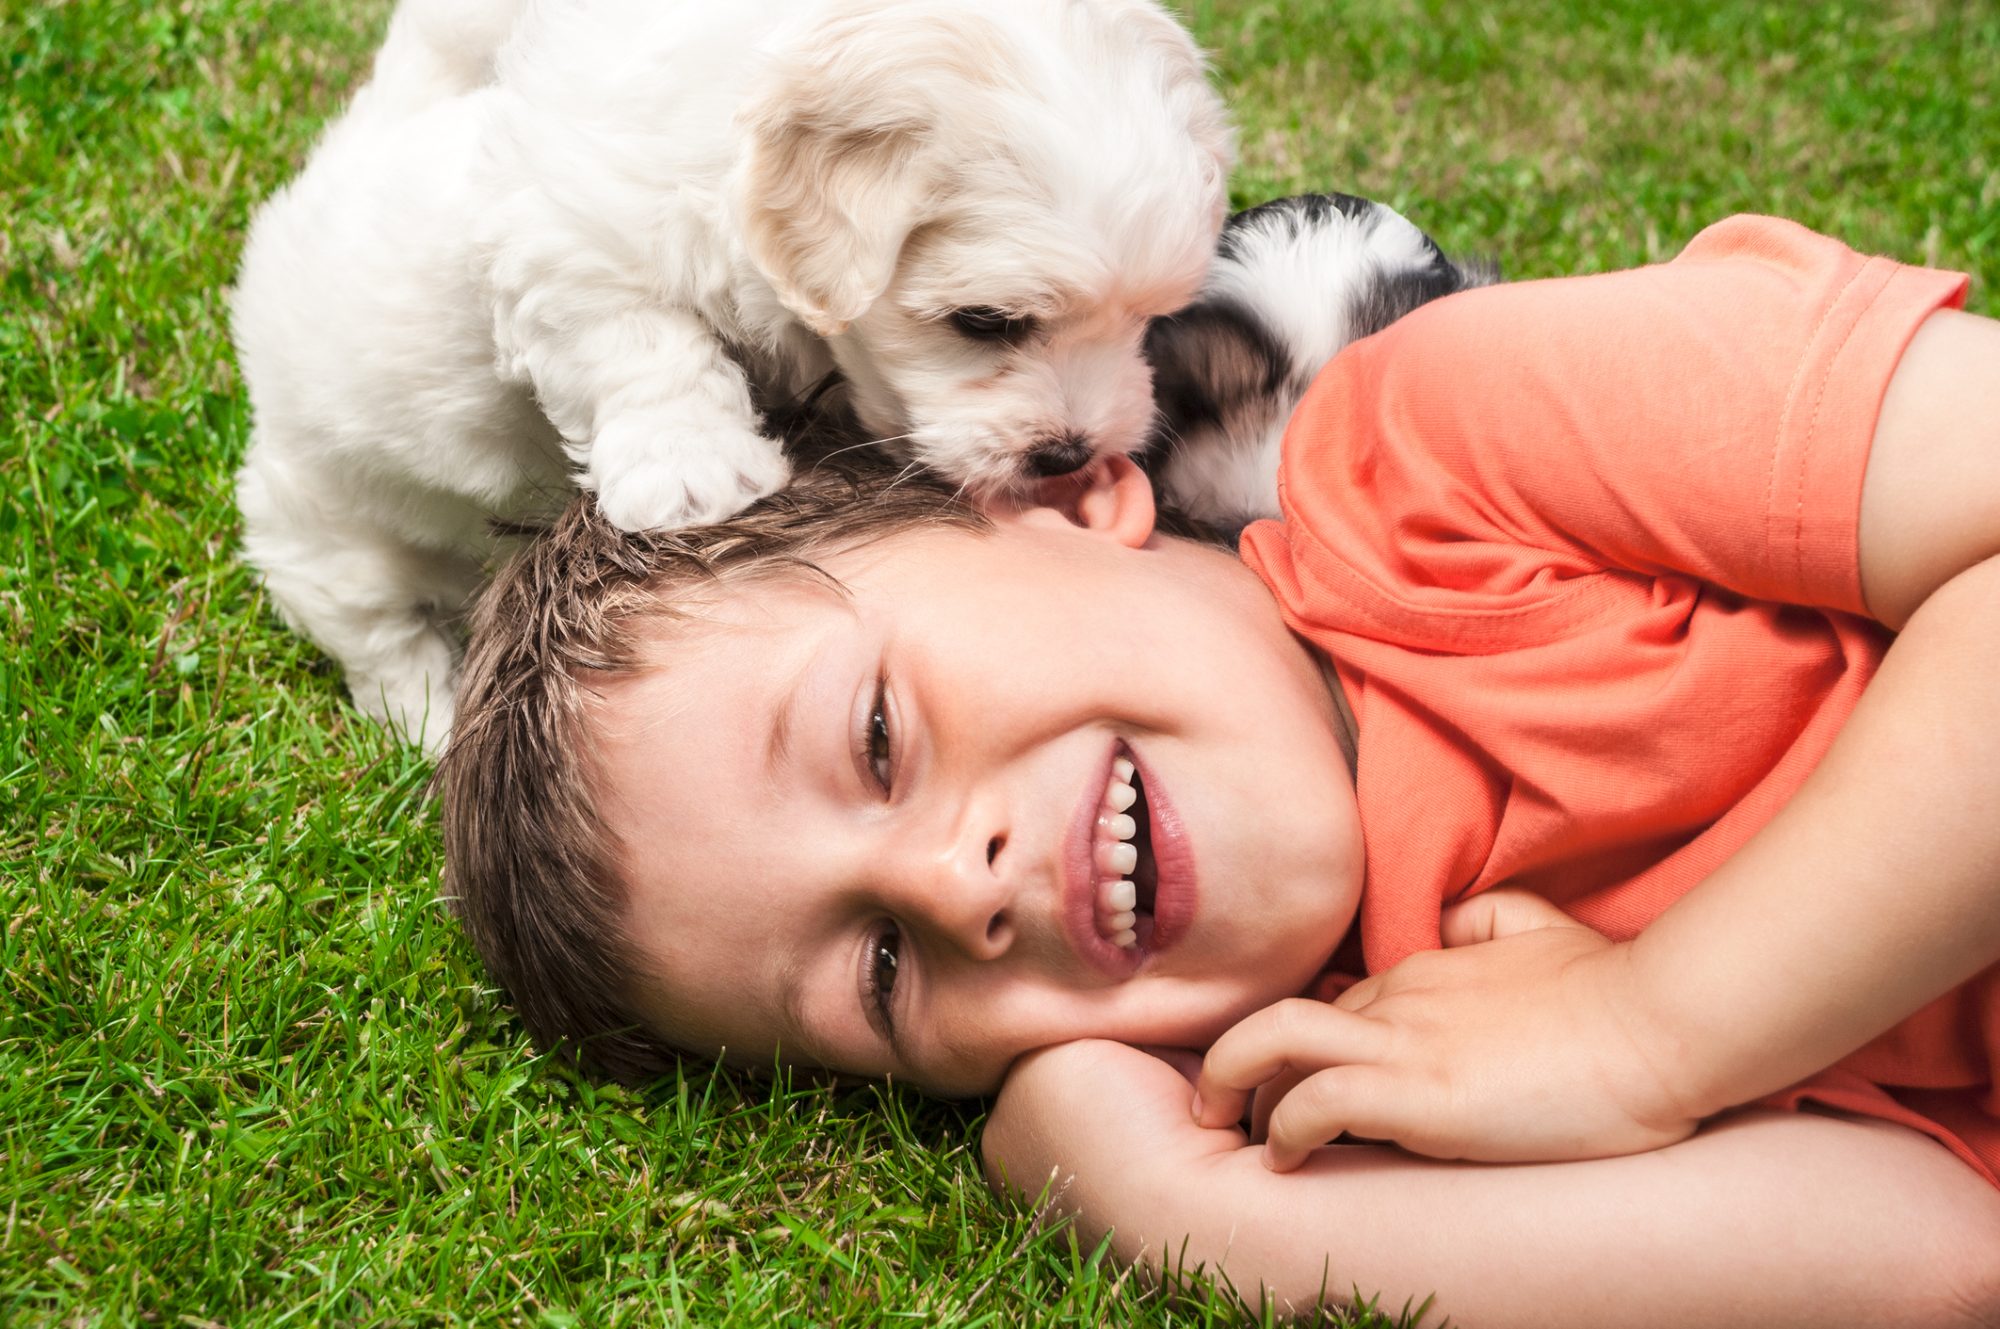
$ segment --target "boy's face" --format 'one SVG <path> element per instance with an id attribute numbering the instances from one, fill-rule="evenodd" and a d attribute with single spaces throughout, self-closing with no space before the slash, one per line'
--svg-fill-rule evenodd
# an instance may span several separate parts
<path id="1" fill-rule="evenodd" d="M 650 962 L 644 1005 L 657 1031 L 681 1047 L 871 1075 L 892 1074 L 945 1094 L 990 1091 L 1024 1051 L 1085 1036 L 1199 1049 L 1249 1011 L 1302 990 L 1335 949 L 1359 902 L 1363 858 L 1350 776 L 1335 735 L 1335 710 L 1316 660 L 1286 629 L 1267 590 L 1227 553 L 1152 535 L 1153 503 L 1145 478 L 1119 458 L 1070 505 L 1003 515 L 995 532 L 908 532 L 824 560 L 849 593 L 802 581 L 762 582 L 722 591 L 700 625 L 659 649 L 659 666 L 614 685 L 599 704 L 599 809 L 620 844 L 631 935 Z M 1136 761 L 1148 834 L 1136 876 L 1156 915 L 1135 952 L 1107 940 L 1106 883 L 1122 874 L 1099 818 L 1117 759 Z"/>

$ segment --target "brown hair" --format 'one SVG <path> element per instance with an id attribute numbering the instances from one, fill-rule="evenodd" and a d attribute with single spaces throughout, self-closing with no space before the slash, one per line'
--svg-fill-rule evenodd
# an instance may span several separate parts
<path id="1" fill-rule="evenodd" d="M 624 932 L 625 896 L 610 837 L 593 805 L 587 699 L 596 684 L 644 669 L 643 627 L 676 620 L 691 592 L 787 572 L 825 577 L 813 560 L 898 532 L 926 526 L 978 530 L 989 523 L 953 486 L 859 451 L 838 454 L 802 471 L 791 486 L 727 522 L 679 531 L 629 535 L 608 526 L 587 497 L 578 500 L 509 562 L 479 601 L 458 683 L 454 730 L 439 770 L 446 856 L 445 888 L 478 952 L 538 1043 L 627 1082 L 648 1078 L 672 1066 L 674 1049 L 644 1027 L 632 998 L 644 966 Z"/>

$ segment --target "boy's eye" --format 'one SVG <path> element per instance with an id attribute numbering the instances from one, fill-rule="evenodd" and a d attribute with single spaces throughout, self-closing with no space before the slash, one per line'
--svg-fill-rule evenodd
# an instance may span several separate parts
<path id="1" fill-rule="evenodd" d="M 867 769 L 883 794 L 888 795 L 892 786 L 892 742 L 887 713 L 886 678 L 879 680 L 869 719 L 863 755 Z"/>
<path id="2" fill-rule="evenodd" d="M 866 947 L 862 980 L 863 993 L 884 1034 L 894 1040 L 893 1004 L 892 999 L 897 978 L 900 953 L 900 933 L 893 924 L 888 924 L 870 939 Z"/>

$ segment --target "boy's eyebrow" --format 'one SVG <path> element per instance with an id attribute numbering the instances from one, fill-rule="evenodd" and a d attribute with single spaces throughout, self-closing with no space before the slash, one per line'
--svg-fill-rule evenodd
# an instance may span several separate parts
<path id="1" fill-rule="evenodd" d="M 802 970 L 797 964 L 785 963 L 779 970 L 779 1045 L 781 1050 L 788 1047 L 804 1053 L 807 1061 L 823 1067 L 827 1065 L 825 1053 L 829 1045 L 824 1039 L 816 1037 L 808 1019 Z"/>
<path id="2" fill-rule="evenodd" d="M 804 997 L 798 965 L 787 963 L 781 967 L 779 975 L 780 999 L 780 1046 L 790 1045 L 797 1046 L 805 1043 Z"/>
<path id="3" fill-rule="evenodd" d="M 793 741 L 797 726 L 797 715 L 805 688 L 806 677 L 811 668 L 812 661 L 810 657 L 805 664 L 792 679 L 785 691 L 785 697 L 775 710 L 766 748 L 766 777 L 774 777 L 783 764 L 791 758 Z"/>

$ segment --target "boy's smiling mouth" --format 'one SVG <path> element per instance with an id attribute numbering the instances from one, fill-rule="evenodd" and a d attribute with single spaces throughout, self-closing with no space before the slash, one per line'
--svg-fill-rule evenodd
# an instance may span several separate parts
<path id="1" fill-rule="evenodd" d="M 1097 878 L 1094 886 L 1097 933 L 1121 948 L 1130 951 L 1151 935 L 1157 868 L 1150 851 L 1149 811 L 1136 767 L 1122 751 L 1114 757 L 1096 822 L 1093 850 Z"/>
<path id="2" fill-rule="evenodd" d="M 1128 977 L 1183 932 L 1193 913 L 1192 882 L 1184 831 L 1159 787 L 1128 745 L 1120 740 L 1109 753 L 1101 779 L 1087 789 L 1068 846 L 1065 915 L 1078 950 L 1097 967 L 1116 977 Z"/>

